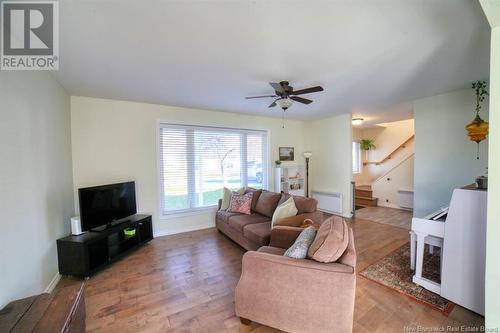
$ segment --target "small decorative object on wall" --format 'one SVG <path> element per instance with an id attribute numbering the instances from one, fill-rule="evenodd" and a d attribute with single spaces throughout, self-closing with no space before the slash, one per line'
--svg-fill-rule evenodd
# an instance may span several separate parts
<path id="1" fill-rule="evenodd" d="M 275 166 L 278 167 L 280 167 L 282 162 L 280 160 L 276 160 L 275 162 Z"/>
<path id="2" fill-rule="evenodd" d="M 282 161 L 294 161 L 294 148 L 292 147 L 279 147 L 279 160 Z"/>
<path id="3" fill-rule="evenodd" d="M 481 104 L 484 100 L 485 96 L 489 95 L 488 94 L 486 81 L 477 81 L 472 84 L 472 88 L 475 89 L 476 97 L 476 115 L 474 119 L 471 123 L 467 124 L 465 128 L 471 141 L 477 142 L 477 159 L 479 159 L 479 143 L 484 140 L 485 140 L 488 134 L 489 123 L 481 118 L 479 114 L 481 109 Z"/>
<path id="4" fill-rule="evenodd" d="M 376 141 L 373 139 L 361 139 L 360 142 L 360 149 L 366 151 L 372 150 L 376 149 L 376 147 L 374 143 Z"/>

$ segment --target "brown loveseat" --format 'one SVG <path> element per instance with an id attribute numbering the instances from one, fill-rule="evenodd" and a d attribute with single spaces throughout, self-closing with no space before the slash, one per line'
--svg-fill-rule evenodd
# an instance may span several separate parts
<path id="1" fill-rule="evenodd" d="M 297 237 L 303 229 L 294 227 L 283 227 L 279 226 L 272 229 L 270 246 L 261 247 L 258 251 L 249 251 L 243 256 L 241 277 L 236 288 L 235 303 L 236 313 L 244 324 L 248 324 L 252 321 L 289 332 L 320 332 L 341 333 L 352 332 L 355 294 L 356 275 L 355 271 L 356 261 L 356 254 L 352 229 L 349 230 L 349 239 L 347 249 L 335 263 L 322 263 L 307 259 L 295 259 L 283 256 L 286 249 L 292 245 Z"/>
<path id="2" fill-rule="evenodd" d="M 244 193 L 253 192 L 252 207 L 252 214 L 248 215 L 235 213 L 220 209 L 221 203 L 219 201 L 219 209 L 216 214 L 216 228 L 247 250 L 256 250 L 263 246 L 268 245 L 270 241 L 271 231 L 271 222 L 273 214 L 277 206 L 288 199 L 291 195 L 284 193 L 277 193 L 264 190 L 258 190 L 248 187 Z M 296 216 L 282 219 L 279 222 L 280 225 L 293 226 L 300 226 L 305 219 L 310 219 L 315 222 L 320 223 L 322 219 L 322 213 L 317 210 L 317 200 L 298 196 L 293 196 L 298 212 Z"/>

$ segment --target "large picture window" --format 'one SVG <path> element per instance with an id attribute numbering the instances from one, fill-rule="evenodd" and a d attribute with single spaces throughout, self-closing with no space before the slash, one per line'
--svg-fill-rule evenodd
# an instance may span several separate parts
<path id="1" fill-rule="evenodd" d="M 257 188 L 267 188 L 267 132 L 263 131 L 223 128 L 164 124 L 160 124 L 159 133 L 159 155 L 161 202 L 161 207 L 163 215 L 206 208 L 217 205 L 223 193 L 223 186 L 234 190 L 246 186 Z"/>

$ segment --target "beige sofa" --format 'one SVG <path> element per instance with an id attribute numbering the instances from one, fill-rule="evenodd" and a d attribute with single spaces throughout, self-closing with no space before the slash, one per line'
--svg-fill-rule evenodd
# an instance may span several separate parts
<path id="1" fill-rule="evenodd" d="M 244 193 L 253 192 L 252 209 L 252 214 L 248 215 L 231 212 L 220 209 L 221 203 L 219 200 L 219 209 L 216 214 L 216 226 L 218 230 L 226 235 L 241 246 L 247 250 L 256 250 L 261 247 L 269 244 L 271 233 L 271 223 L 272 217 L 277 206 L 288 199 L 291 195 L 284 193 L 277 193 L 264 190 L 258 190 L 248 187 Z M 300 226 L 305 219 L 310 219 L 317 223 L 321 222 L 323 215 L 320 211 L 317 211 L 317 200 L 298 196 L 293 196 L 298 212 L 296 216 L 279 220 L 279 225 L 296 226 Z"/>
<path id="2" fill-rule="evenodd" d="M 304 229 L 293 227 L 277 227 L 272 230 L 270 246 L 261 247 L 258 251 L 249 251 L 243 257 L 241 278 L 236 288 L 236 313 L 244 324 L 248 324 L 252 321 L 288 332 L 337 332 L 341 333 L 352 332 L 356 277 L 355 273 L 356 257 L 352 229 L 349 230 L 349 241 L 347 249 L 337 262 L 326 264 L 307 259 L 294 259 L 282 256 L 286 249 L 292 245 L 298 235 Z"/>

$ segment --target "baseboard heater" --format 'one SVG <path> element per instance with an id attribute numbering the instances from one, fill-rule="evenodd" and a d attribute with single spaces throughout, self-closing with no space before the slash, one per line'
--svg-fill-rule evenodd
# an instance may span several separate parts
<path id="1" fill-rule="evenodd" d="M 343 211 L 342 198 L 342 193 L 330 192 L 316 191 L 312 191 L 311 196 L 318 201 L 318 210 L 330 213 L 342 215 Z"/>

